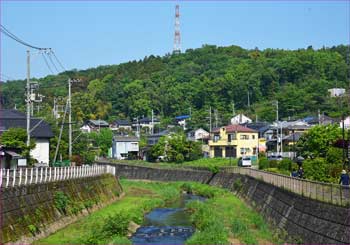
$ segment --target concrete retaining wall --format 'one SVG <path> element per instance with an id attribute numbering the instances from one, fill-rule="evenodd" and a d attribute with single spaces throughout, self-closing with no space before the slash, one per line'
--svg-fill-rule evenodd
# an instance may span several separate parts
<path id="1" fill-rule="evenodd" d="M 311 244 L 350 244 L 350 212 L 349 208 L 341 207 L 309 199 L 303 197 L 250 177 L 237 174 L 221 172 L 213 174 L 209 171 L 204 170 L 162 169 L 135 166 L 119 165 L 112 165 L 116 167 L 116 174 L 120 177 L 132 179 L 139 179 L 163 181 L 194 181 L 226 188 L 237 194 L 262 214 L 268 222 L 272 223 L 277 228 L 286 231 L 291 240 Z"/>
<path id="2" fill-rule="evenodd" d="M 116 175 L 121 178 L 134 179 L 145 179 L 161 181 L 193 181 L 203 183 L 207 183 L 210 179 L 212 177 L 212 173 L 208 171 L 204 170 L 180 169 L 166 169 L 154 168 L 139 166 L 127 165 L 121 164 L 116 165 L 112 165 L 116 167 Z"/>
<path id="3" fill-rule="evenodd" d="M 35 184 L 11 188 L 1 189 L 0 197 L 1 203 L 1 220 L 0 243 L 7 243 L 11 242 L 24 243 L 28 243 L 34 240 L 47 235 L 73 222 L 81 216 L 88 214 L 92 210 L 104 206 L 117 198 L 122 193 L 122 189 L 117 179 L 110 174 L 106 175 L 54 182 L 39 184 Z M 65 207 L 59 211 L 59 207 Z M 57 203 L 61 201 L 60 205 Z"/>

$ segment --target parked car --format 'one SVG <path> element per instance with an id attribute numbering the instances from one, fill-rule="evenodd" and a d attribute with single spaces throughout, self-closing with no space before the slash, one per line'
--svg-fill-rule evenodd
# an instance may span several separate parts
<path id="1" fill-rule="evenodd" d="M 251 167 L 252 163 L 251 158 L 249 157 L 240 157 L 238 161 L 238 166 L 243 167 Z"/>
<path id="2" fill-rule="evenodd" d="M 279 161 L 283 160 L 282 156 L 280 155 L 276 156 L 274 155 L 270 155 L 272 156 L 268 156 L 268 160 L 274 160 Z"/>

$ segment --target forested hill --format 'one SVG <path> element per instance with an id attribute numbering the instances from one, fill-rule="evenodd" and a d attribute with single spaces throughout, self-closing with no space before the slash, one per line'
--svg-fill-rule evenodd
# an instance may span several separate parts
<path id="1" fill-rule="evenodd" d="M 39 92 L 45 96 L 40 113 L 45 115 L 50 111 L 53 105 L 53 96 L 67 96 L 67 77 L 82 79 L 81 83 L 73 84 L 73 96 L 72 103 L 75 120 L 82 121 L 86 119 L 97 118 L 111 121 L 117 118 L 131 118 L 150 115 L 152 109 L 166 122 L 171 120 L 174 116 L 192 113 L 192 122 L 197 126 L 204 126 L 208 123 L 209 109 L 217 110 L 217 115 L 222 124 L 228 123 L 228 118 L 232 115 L 233 103 L 237 114 L 240 110 L 255 119 L 272 121 L 275 117 L 275 106 L 272 102 L 278 99 L 281 117 L 315 115 L 318 110 L 332 116 L 339 116 L 342 110 L 348 112 L 347 98 L 335 99 L 328 96 L 327 89 L 335 87 L 349 88 L 348 74 L 349 70 L 346 63 L 347 46 L 342 45 L 335 47 L 315 50 L 311 47 L 306 49 L 294 50 L 267 49 L 262 51 L 258 50 L 246 50 L 237 46 L 221 47 L 206 45 L 198 49 L 189 49 L 184 54 L 160 56 L 150 56 L 138 61 L 133 61 L 119 65 L 103 66 L 86 70 L 65 72 L 55 76 L 48 76 L 38 80 L 41 85 Z M 21 81 L 10 81 L 1 85 L 1 100 L 3 108 L 24 108 L 24 95 L 25 80 Z M 250 106 L 248 106 L 248 90 L 249 94 Z"/>

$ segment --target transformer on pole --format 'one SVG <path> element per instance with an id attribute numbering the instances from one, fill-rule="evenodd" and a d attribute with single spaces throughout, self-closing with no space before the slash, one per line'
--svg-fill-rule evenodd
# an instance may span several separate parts
<path id="1" fill-rule="evenodd" d="M 181 43 L 180 26 L 180 18 L 179 5 L 176 5 L 175 10 L 175 27 L 174 44 L 173 53 L 176 54 L 182 53 L 181 52 Z"/>

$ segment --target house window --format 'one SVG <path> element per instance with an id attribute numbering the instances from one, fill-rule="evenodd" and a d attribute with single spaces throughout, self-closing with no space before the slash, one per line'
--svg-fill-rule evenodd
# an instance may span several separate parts
<path id="1" fill-rule="evenodd" d="M 228 134 L 228 142 L 231 142 L 232 140 L 236 140 L 236 134 L 234 133 L 232 134 Z"/>
<path id="2" fill-rule="evenodd" d="M 255 135 L 252 135 L 252 139 L 255 139 Z"/>
<path id="3" fill-rule="evenodd" d="M 257 153 L 257 148 L 255 146 L 253 149 L 253 155 L 256 155 Z"/>
<path id="4" fill-rule="evenodd" d="M 215 142 L 219 141 L 220 139 L 220 135 L 219 134 L 215 134 L 213 140 Z"/>
<path id="5" fill-rule="evenodd" d="M 248 140 L 249 139 L 249 135 L 240 135 L 240 139 L 243 140 Z"/>
<path id="6" fill-rule="evenodd" d="M 240 148 L 240 154 L 242 155 L 246 155 L 251 151 L 250 148 Z"/>

